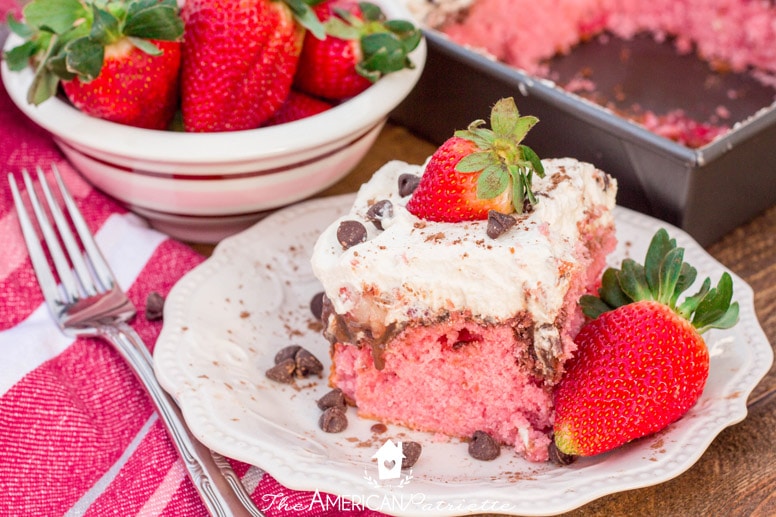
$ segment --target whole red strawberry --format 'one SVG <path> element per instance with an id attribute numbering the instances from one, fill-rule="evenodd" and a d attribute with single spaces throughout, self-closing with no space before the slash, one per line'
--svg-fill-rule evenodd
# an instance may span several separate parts
<path id="1" fill-rule="evenodd" d="M 412 23 L 402 20 L 387 20 L 383 12 L 377 5 L 367 2 L 357 2 L 350 0 L 327 0 L 315 6 L 315 12 L 324 25 L 327 37 L 320 38 L 311 33 L 306 34 L 294 86 L 308 94 L 334 100 L 341 100 L 358 94 L 386 74 L 414 66 L 408 55 L 420 43 L 421 33 Z"/>
<path id="2" fill-rule="evenodd" d="M 434 221 L 455 222 L 487 219 L 489 211 L 494 210 L 501 213 L 522 212 L 526 203 L 533 204 L 537 202 L 531 189 L 533 173 L 543 178 L 544 170 L 541 162 L 532 149 L 520 143 L 538 119 L 530 116 L 521 117 L 513 98 L 498 100 L 491 112 L 491 130 L 481 127 L 486 121 L 480 120 L 472 122 L 467 130 L 457 131 L 455 135 L 442 144 L 430 158 L 420 182 L 406 206 L 410 212 L 420 218 Z"/>
<path id="3" fill-rule="evenodd" d="M 11 28 L 26 39 L 26 43 L 5 53 L 11 69 L 21 69 L 32 61 L 36 68 L 35 77 L 28 93 L 28 102 L 39 104 L 57 93 L 59 83 L 74 106 L 90 115 L 124 124 L 155 129 L 167 128 L 177 108 L 179 71 L 181 62 L 180 39 L 184 31 L 176 0 L 151 0 L 62 2 L 53 10 L 52 3 L 44 0 L 34 0 L 23 9 L 25 23 L 11 22 Z"/>
<path id="4" fill-rule="evenodd" d="M 152 129 L 167 129 L 178 107 L 179 89 L 179 73 L 181 57 L 180 42 L 151 40 L 161 51 L 160 55 L 152 56 L 140 50 L 125 38 L 106 47 L 105 57 L 100 74 L 87 83 L 77 77 L 70 81 L 62 81 L 63 91 L 75 107 L 93 116 L 124 124 Z"/>
<path id="5" fill-rule="evenodd" d="M 184 126 L 187 131 L 206 132 L 243 130 L 256 128 L 272 116 L 287 98 L 296 69 L 304 33 L 303 27 L 296 23 L 291 9 L 283 1 L 265 0 L 187 0 L 182 9 L 182 15 L 186 24 L 182 77 L 182 111 Z"/>
<path id="6" fill-rule="evenodd" d="M 562 452 L 569 455 L 588 456 L 606 452 L 633 440 L 659 431 L 679 419 L 696 403 L 704 388 L 709 372 L 709 354 L 701 334 L 711 328 L 729 328 L 738 321 L 738 303 L 732 303 L 732 279 L 728 273 L 723 274 L 716 288 L 710 288 L 710 279 L 706 279 L 697 293 L 677 306 L 678 298 L 695 280 L 697 271 L 683 260 L 684 250 L 662 228 L 653 237 L 643 266 L 630 259 L 624 260 L 620 269 L 609 268 L 604 274 L 599 298 L 588 295 L 581 300 L 584 312 L 593 319 L 582 328 L 575 340 L 579 346 L 554 394 L 556 415 L 554 430 L 555 445 Z"/>

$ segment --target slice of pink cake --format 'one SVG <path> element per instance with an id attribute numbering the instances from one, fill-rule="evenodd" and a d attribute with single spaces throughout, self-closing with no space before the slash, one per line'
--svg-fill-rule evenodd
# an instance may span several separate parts
<path id="1" fill-rule="evenodd" d="M 584 321 L 576 300 L 596 288 L 607 255 L 615 245 L 613 214 L 617 182 L 594 166 L 571 159 L 543 160 L 546 176 L 534 179 L 534 191 L 539 201 L 530 212 L 513 216 L 517 223 L 495 239 L 487 235 L 487 221 L 439 223 L 419 219 L 406 210 L 406 184 L 423 173 L 423 168 L 395 161 L 384 166 L 359 192 L 350 213 L 328 227 L 316 243 L 312 259 L 313 270 L 324 286 L 324 335 L 332 342 L 330 384 L 341 389 L 362 417 L 465 439 L 482 430 L 531 461 L 547 461 L 553 415 L 551 392 L 575 346 L 573 339 Z"/>

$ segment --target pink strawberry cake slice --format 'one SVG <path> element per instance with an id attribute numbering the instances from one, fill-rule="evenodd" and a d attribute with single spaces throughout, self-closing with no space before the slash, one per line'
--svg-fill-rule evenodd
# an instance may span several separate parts
<path id="1" fill-rule="evenodd" d="M 406 186 L 422 175 L 425 168 L 396 161 L 386 164 L 360 189 L 350 212 L 329 226 L 320 236 L 313 251 L 312 266 L 325 291 L 323 316 L 324 334 L 331 343 L 332 367 L 328 381 L 342 391 L 361 417 L 465 439 L 482 430 L 531 461 L 547 461 L 554 414 L 551 393 L 575 347 L 573 339 L 584 321 L 577 302 L 580 296 L 597 288 L 606 257 L 615 245 L 613 211 L 617 186 L 615 180 L 589 164 L 565 158 L 544 160 L 545 177 L 534 179 L 533 188 L 538 202 L 529 212 L 509 215 L 517 222 L 495 238 L 487 234 L 488 221 L 432 222 L 415 217 L 404 207 L 410 198 Z"/>

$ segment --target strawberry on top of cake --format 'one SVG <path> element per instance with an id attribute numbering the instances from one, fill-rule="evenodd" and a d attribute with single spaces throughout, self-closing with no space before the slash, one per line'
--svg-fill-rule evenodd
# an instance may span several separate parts
<path id="1" fill-rule="evenodd" d="M 324 288 L 323 334 L 332 342 L 330 384 L 341 389 L 361 416 L 464 439 L 483 431 L 532 461 L 547 461 L 553 420 L 552 389 L 563 373 L 563 365 L 575 349 L 573 339 L 584 321 L 577 299 L 597 288 L 607 254 L 615 247 L 613 211 L 617 186 L 615 180 L 592 165 L 569 158 L 541 160 L 520 141 L 537 121 L 532 117 L 520 117 L 513 99 L 503 99 L 494 106 L 489 130 L 479 120 L 444 143 L 423 167 L 396 161 L 386 164 L 360 189 L 350 212 L 326 228 L 313 250 L 312 267 Z"/>

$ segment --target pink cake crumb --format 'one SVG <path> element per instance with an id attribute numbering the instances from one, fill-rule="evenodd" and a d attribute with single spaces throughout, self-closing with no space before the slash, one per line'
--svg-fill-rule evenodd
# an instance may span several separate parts
<path id="1" fill-rule="evenodd" d="M 502 443 L 512 445 L 530 461 L 547 461 L 548 431 L 552 424 L 551 391 L 526 365 L 527 345 L 520 337 L 521 324 L 490 326 L 473 323 L 460 315 L 452 315 L 448 320 L 432 325 L 407 328 L 392 341 L 390 347 L 383 352 L 385 365 L 382 370 L 375 369 L 371 348 L 336 344 L 333 351 L 335 369 L 331 373 L 331 381 L 342 389 L 347 398 L 357 401 L 359 415 L 430 432 L 443 432 L 448 435 L 466 438 L 478 430 L 485 431 Z"/>

